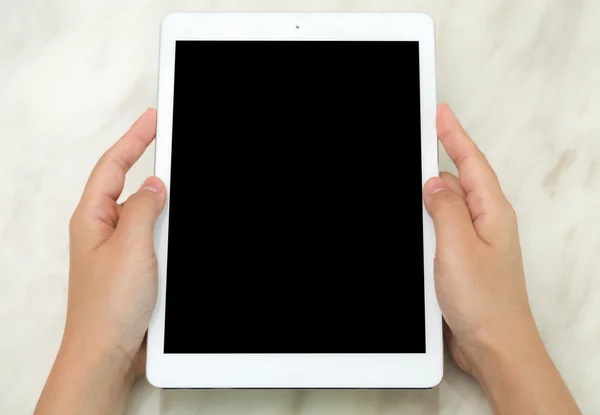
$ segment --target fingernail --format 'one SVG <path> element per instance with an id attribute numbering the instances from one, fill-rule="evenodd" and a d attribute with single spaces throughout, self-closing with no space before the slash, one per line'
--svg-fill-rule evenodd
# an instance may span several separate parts
<path id="1" fill-rule="evenodd" d="M 153 192 L 155 193 L 159 193 L 159 191 L 153 187 L 151 186 L 147 186 L 142 188 L 145 190 L 148 190 Z"/>
<path id="2" fill-rule="evenodd" d="M 450 189 L 449 188 L 449 187 L 445 181 L 443 179 L 439 178 L 434 178 L 429 180 L 426 185 L 425 189 L 428 194 L 432 195 L 441 191 Z"/>
<path id="3" fill-rule="evenodd" d="M 144 190 L 148 190 L 155 193 L 159 193 L 162 191 L 163 187 L 162 183 L 159 178 L 154 177 L 150 177 L 145 180 L 141 187 Z"/>
<path id="4" fill-rule="evenodd" d="M 430 192 L 431 195 L 432 193 L 432 195 L 441 191 L 446 190 L 448 189 L 443 187 L 438 188 L 437 187 L 433 188 Z"/>

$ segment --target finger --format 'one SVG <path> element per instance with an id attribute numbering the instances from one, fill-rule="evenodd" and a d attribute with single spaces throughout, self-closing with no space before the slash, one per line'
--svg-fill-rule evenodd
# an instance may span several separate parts
<path id="1" fill-rule="evenodd" d="M 425 206 L 433 220 L 436 235 L 437 255 L 441 252 L 458 252 L 455 250 L 468 249 L 472 246 L 472 242 L 478 238 L 473 225 L 469 211 L 463 198 L 451 189 L 450 185 L 444 180 L 438 177 L 430 178 L 426 183 L 423 190 Z"/>
<path id="2" fill-rule="evenodd" d="M 142 376 L 145 372 L 147 355 L 147 333 L 146 333 L 143 340 L 142 344 L 139 350 L 134 359 L 134 368 L 136 377 Z"/>
<path id="3" fill-rule="evenodd" d="M 437 127 L 439 139 L 458 170 L 458 175 L 461 186 L 464 191 L 469 211 L 478 233 L 486 242 L 490 243 L 502 228 L 502 224 L 497 221 L 488 220 L 485 215 L 495 217 L 501 215 L 509 209 L 509 205 L 503 193 L 496 175 L 486 158 L 463 128 L 448 105 L 439 105 L 437 115 Z"/>
<path id="4" fill-rule="evenodd" d="M 445 319 L 443 321 L 443 334 L 446 341 L 446 345 L 449 351 L 451 356 L 457 365 L 460 369 L 467 373 L 471 373 L 470 367 L 467 360 L 465 355 L 462 350 L 459 346 L 457 341 L 453 333 L 450 328 Z"/>
<path id="5" fill-rule="evenodd" d="M 162 211 L 166 201 L 166 192 L 164 184 L 158 177 L 150 177 L 144 183 L 137 192 L 130 196 L 124 204 L 114 237 L 123 239 L 127 243 L 147 243 L 153 247 L 153 240 L 155 221 Z"/>
<path id="6" fill-rule="evenodd" d="M 450 343 L 452 340 L 454 336 L 450 328 L 445 319 L 443 319 L 443 335 L 447 342 Z"/>
<path id="7" fill-rule="evenodd" d="M 464 191 L 461 186 L 458 178 L 454 174 L 447 172 L 441 172 L 439 176 L 449 185 L 452 190 L 464 199 L 465 199 L 465 195 Z"/>
<path id="8" fill-rule="evenodd" d="M 148 109 L 130 128 L 99 160 L 92 172 L 84 190 L 82 198 L 82 204 L 90 208 L 96 208 L 101 205 L 106 198 L 116 201 L 120 196 L 124 186 L 126 173 L 142 155 L 155 136 L 156 130 L 156 110 Z"/>

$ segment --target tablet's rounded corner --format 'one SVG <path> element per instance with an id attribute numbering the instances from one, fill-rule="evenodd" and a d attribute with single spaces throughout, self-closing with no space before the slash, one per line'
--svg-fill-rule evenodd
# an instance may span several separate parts
<path id="1" fill-rule="evenodd" d="M 432 29 L 436 28 L 435 27 L 435 19 L 432 15 L 428 13 L 423 11 L 424 12 L 418 12 L 414 14 L 419 17 L 422 21 L 424 25 L 428 26 Z"/>
<path id="2" fill-rule="evenodd" d="M 162 381 L 162 377 L 160 376 L 160 372 L 157 368 L 155 363 L 149 358 L 147 358 L 145 375 L 147 380 L 150 385 L 158 389 L 162 389 L 166 387 L 165 386 Z"/>
<path id="3" fill-rule="evenodd" d="M 173 11 L 167 13 L 162 17 L 160 25 L 162 31 L 169 30 L 170 27 L 173 27 L 177 25 L 177 21 L 180 20 L 181 16 L 184 15 L 184 12 L 177 11 Z"/>
<path id="4" fill-rule="evenodd" d="M 431 379 L 427 388 L 428 389 L 434 389 L 438 387 L 443 381 L 445 372 L 444 371 L 444 366 L 443 361 L 439 366 L 438 370 L 432 374 Z"/>

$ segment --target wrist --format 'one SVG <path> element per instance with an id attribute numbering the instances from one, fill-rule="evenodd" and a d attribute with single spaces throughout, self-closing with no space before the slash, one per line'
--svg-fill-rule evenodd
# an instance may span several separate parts
<path id="1" fill-rule="evenodd" d="M 74 374 L 80 371 L 87 373 L 86 379 L 94 379 L 98 382 L 106 382 L 116 389 L 129 390 L 135 381 L 135 375 L 131 358 L 128 354 L 116 347 L 114 342 L 110 342 L 107 337 L 97 334 L 102 332 L 97 332 L 95 336 L 87 335 L 81 330 L 71 331 L 66 329 L 57 359 L 67 365 Z"/>
<path id="2" fill-rule="evenodd" d="M 96 336 L 71 335 L 66 330 L 61 346 L 35 411 L 36 414 L 54 414 L 59 413 L 65 415 L 86 414 L 123 413 L 128 395 L 135 379 L 131 363 Z"/>
<path id="3" fill-rule="evenodd" d="M 513 319 L 510 324 L 503 325 L 481 335 L 479 341 L 480 347 L 479 351 L 472 360 L 472 369 L 473 375 L 478 381 L 489 396 L 490 400 L 494 400 L 494 393 L 499 389 L 499 385 L 508 385 L 518 391 L 524 384 L 528 383 L 552 363 L 543 343 L 531 314 L 524 314 L 518 318 Z"/>
<path id="4" fill-rule="evenodd" d="M 480 351 L 472 360 L 472 374 L 480 383 L 495 413 L 510 414 L 518 413 L 539 414 L 581 414 L 568 389 L 564 383 L 543 343 L 531 313 L 522 313 L 519 318 L 510 319 L 510 324 L 505 324 L 500 327 L 495 327 L 480 338 Z"/>

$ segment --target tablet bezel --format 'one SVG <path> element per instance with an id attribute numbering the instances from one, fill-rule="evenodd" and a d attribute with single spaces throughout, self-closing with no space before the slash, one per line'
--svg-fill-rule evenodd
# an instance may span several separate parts
<path id="1" fill-rule="evenodd" d="M 433 222 L 423 208 L 426 336 L 426 353 L 418 354 L 164 354 L 164 337 L 167 249 L 169 200 L 156 224 L 155 244 L 159 267 L 157 303 L 149 326 L 146 375 L 150 383 L 160 388 L 428 388 L 436 386 L 443 377 L 443 360 L 442 319 L 434 288 L 433 265 L 435 241 Z M 164 18 L 161 27 L 158 97 L 157 137 L 155 147 L 155 174 L 165 182 L 169 196 L 170 186 L 171 140 L 174 81 L 175 41 L 180 40 L 291 40 L 314 41 L 324 40 L 357 41 L 419 41 L 421 96 L 422 158 L 423 184 L 428 178 L 438 175 L 438 149 L 435 118 L 436 113 L 435 40 L 433 20 L 428 15 L 420 13 L 172 13 Z"/>

